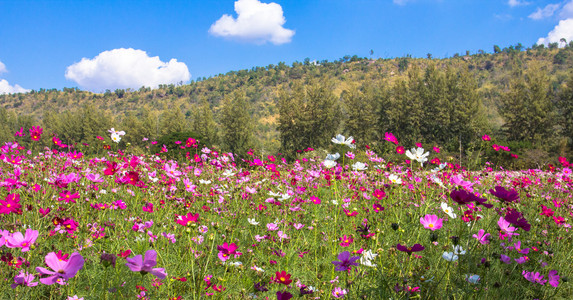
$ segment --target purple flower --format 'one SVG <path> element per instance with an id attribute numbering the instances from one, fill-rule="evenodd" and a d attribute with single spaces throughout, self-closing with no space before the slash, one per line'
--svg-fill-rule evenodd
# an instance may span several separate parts
<path id="1" fill-rule="evenodd" d="M 400 251 L 405 252 L 406 252 L 410 255 L 413 252 L 417 252 L 421 251 L 425 249 L 426 248 L 419 244 L 416 244 L 410 247 L 407 247 L 400 244 L 397 244 L 396 248 Z"/>
<path id="2" fill-rule="evenodd" d="M 277 294 L 277 300 L 288 300 L 292 298 L 293 296 L 292 294 L 286 291 L 284 292 L 277 291 L 276 296 Z"/>
<path id="3" fill-rule="evenodd" d="M 492 189 L 489 190 L 490 194 L 491 194 L 501 200 L 501 201 L 510 203 L 515 201 L 519 199 L 519 194 L 514 190 L 507 190 L 503 187 L 499 186 L 495 186 L 495 191 Z"/>
<path id="4" fill-rule="evenodd" d="M 515 210 L 509 210 L 504 219 L 508 222 L 526 231 L 530 231 L 531 226 L 523 216 L 522 213 L 519 212 Z"/>
<path id="5" fill-rule="evenodd" d="M 507 256 L 503 254 L 501 254 L 500 260 L 506 264 L 511 264 L 511 257 Z"/>
<path id="6" fill-rule="evenodd" d="M 36 270 L 42 275 L 52 275 L 45 278 L 41 278 L 40 282 L 47 285 L 51 285 L 55 283 L 62 285 L 64 285 L 66 280 L 74 277 L 79 270 L 83 268 L 84 262 L 84 258 L 79 253 L 75 252 L 71 255 L 67 261 L 61 260 L 58 257 L 55 252 L 49 252 L 45 257 L 45 261 L 47 266 L 51 268 L 53 271 L 40 267 L 37 267 Z"/>
<path id="7" fill-rule="evenodd" d="M 521 241 L 519 241 L 514 244 L 514 246 L 515 250 L 521 254 L 528 254 L 529 252 L 529 248 L 522 249 L 521 246 Z"/>
<path id="8" fill-rule="evenodd" d="M 131 271 L 135 272 L 139 272 L 143 275 L 150 273 L 163 280 L 167 275 L 164 268 L 153 268 L 157 263 L 156 256 L 157 258 L 157 253 L 154 249 L 146 251 L 145 255 L 145 259 L 142 258 L 142 255 L 138 255 L 132 258 L 126 258 L 127 262 L 126 264 L 130 269 Z"/>
<path id="9" fill-rule="evenodd" d="M 467 204 L 473 201 L 473 195 L 470 193 L 464 190 L 453 190 L 450 194 L 451 199 L 457 203 L 461 205 Z"/>
<path id="10" fill-rule="evenodd" d="M 549 284 L 554 287 L 556 287 L 559 285 L 559 281 L 560 277 L 557 273 L 557 270 L 550 270 L 548 274 Z"/>
<path id="11" fill-rule="evenodd" d="M 360 259 L 360 257 L 358 256 L 350 257 L 350 252 L 346 251 L 343 252 L 341 252 L 338 256 L 339 261 L 333 261 L 332 263 L 336 266 L 335 270 L 338 271 L 347 271 L 351 269 L 352 265 L 356 266 L 360 265 L 354 261 L 356 261 Z"/>
<path id="12" fill-rule="evenodd" d="M 15 276 L 14 279 L 15 283 L 12 284 L 10 288 L 14 289 L 18 286 L 26 286 L 30 287 L 35 286 L 39 283 L 38 282 L 34 282 L 32 281 L 36 278 L 35 277 L 34 275 L 27 272 L 21 271 L 19 275 Z M 557 281 L 559 277 L 557 275 Z"/>

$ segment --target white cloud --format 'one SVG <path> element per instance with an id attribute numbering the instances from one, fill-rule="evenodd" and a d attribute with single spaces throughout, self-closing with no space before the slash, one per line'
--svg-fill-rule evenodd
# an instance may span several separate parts
<path id="1" fill-rule="evenodd" d="M 563 19 L 573 18 L 573 0 L 570 1 L 564 5 L 559 14 L 559 16 L 562 20 Z"/>
<path id="2" fill-rule="evenodd" d="M 234 5 L 235 11 L 238 14 L 236 19 L 229 15 L 225 14 L 210 27 L 209 31 L 212 35 L 229 38 L 235 38 L 241 40 L 261 44 L 268 42 L 278 45 L 290 42 L 296 31 L 287 29 L 282 26 L 286 23 L 282 8 L 278 3 L 262 3 L 258 0 L 237 0 Z"/>
<path id="3" fill-rule="evenodd" d="M 508 5 L 511 7 L 522 6 L 531 4 L 529 2 L 518 0 L 508 0 Z"/>
<path id="4" fill-rule="evenodd" d="M 536 11 L 528 16 L 530 18 L 534 20 L 538 20 L 546 18 L 553 16 L 555 12 L 559 9 L 560 5 L 561 4 L 549 4 L 543 8 L 538 7 Z"/>
<path id="5" fill-rule="evenodd" d="M 25 89 L 17 84 L 13 86 L 11 86 L 7 80 L 3 79 L 1 79 L 0 82 L 0 94 L 4 94 L 21 93 L 25 93 L 29 91 L 30 90 Z"/>
<path id="6" fill-rule="evenodd" d="M 4 64 L 0 61 L 0 74 L 7 72 L 7 70 Z"/>
<path id="7" fill-rule="evenodd" d="M 573 18 L 569 18 L 571 19 L 561 20 L 559 23 L 551 32 L 549 32 L 548 36 L 544 38 L 539 38 L 536 44 L 544 44 L 546 45 L 550 43 L 555 43 L 555 42 L 559 43 L 559 46 L 564 46 L 559 42 L 562 38 L 566 39 L 567 43 L 573 40 Z"/>
<path id="8" fill-rule="evenodd" d="M 159 84 L 174 84 L 180 82 L 187 82 L 191 76 L 185 63 L 172 59 L 168 62 L 162 62 L 158 56 L 153 57 L 149 57 L 145 51 L 132 49 L 120 48 L 102 52 L 92 59 L 84 58 L 79 62 L 69 66 L 66 70 L 65 77 L 70 80 L 74 81 L 82 87 L 95 92 L 100 92 L 106 89 L 114 90 L 115 89 L 132 88 L 136 89 L 143 86 L 156 88 Z"/>

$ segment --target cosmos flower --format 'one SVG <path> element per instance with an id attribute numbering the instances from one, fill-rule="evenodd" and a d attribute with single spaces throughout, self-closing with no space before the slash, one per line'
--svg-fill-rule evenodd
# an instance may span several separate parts
<path id="1" fill-rule="evenodd" d="M 348 251 L 343 251 L 345 252 L 341 252 L 338 256 L 338 260 L 340 261 L 332 261 L 332 262 L 336 267 L 335 266 L 335 271 L 346 271 L 350 270 L 353 266 L 358 266 L 360 265 L 356 261 L 360 259 L 360 256 L 350 256 L 350 252 Z"/>
<path id="2" fill-rule="evenodd" d="M 442 210 L 451 218 L 453 219 L 457 218 L 457 216 L 453 211 L 452 207 L 448 206 L 445 202 L 442 202 L 441 205 Z"/>
<path id="3" fill-rule="evenodd" d="M 139 272 L 143 275 L 150 273 L 160 279 L 164 279 L 167 275 L 164 268 L 153 268 L 157 263 L 157 252 L 153 249 L 146 251 L 144 259 L 141 255 L 137 255 L 132 258 L 126 258 L 127 262 L 126 264 L 130 269 L 131 271 L 135 272 Z"/>
<path id="4" fill-rule="evenodd" d="M 429 229 L 433 231 L 440 229 L 442 226 L 443 219 L 438 218 L 436 215 L 428 215 L 430 214 L 426 215 L 422 218 L 420 218 L 420 221 L 424 228 Z"/>
<path id="5" fill-rule="evenodd" d="M 428 160 L 427 157 L 429 156 L 429 152 L 425 152 L 424 154 L 424 149 L 420 147 L 416 148 L 412 148 L 411 150 L 407 150 L 405 154 L 406 154 L 406 156 L 412 160 L 415 160 L 419 162 L 423 167 L 423 163 L 427 161 Z"/>
<path id="6" fill-rule="evenodd" d="M 83 268 L 84 262 L 84 258 L 77 252 L 72 253 L 67 261 L 59 259 L 55 252 L 49 252 L 45 257 L 45 261 L 46 265 L 52 269 L 53 271 L 41 267 L 37 267 L 36 270 L 38 272 L 42 275 L 51 275 L 48 277 L 40 279 L 40 282 L 47 285 L 51 285 L 55 283 L 62 285 L 64 285 L 66 280 L 75 276 L 79 270 Z"/>

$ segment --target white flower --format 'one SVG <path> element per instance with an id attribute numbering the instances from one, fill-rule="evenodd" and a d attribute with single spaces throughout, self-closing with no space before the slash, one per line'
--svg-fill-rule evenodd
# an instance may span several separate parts
<path id="1" fill-rule="evenodd" d="M 454 247 L 454 254 L 464 255 L 467 252 L 459 245 L 458 245 Z"/>
<path id="2" fill-rule="evenodd" d="M 397 184 L 402 184 L 402 182 L 401 178 L 394 174 L 391 174 L 388 178 L 392 183 Z"/>
<path id="3" fill-rule="evenodd" d="M 412 160 L 415 160 L 421 163 L 422 164 L 428 160 L 427 157 L 429 156 L 429 152 L 425 152 L 424 154 L 424 149 L 420 147 L 416 148 L 412 148 L 411 150 L 407 150 L 405 154 L 406 154 L 406 156 Z"/>
<path id="4" fill-rule="evenodd" d="M 366 170 L 367 168 L 367 167 L 364 163 L 360 162 L 356 162 L 356 163 L 352 165 L 353 170 L 358 171 Z"/>
<path id="5" fill-rule="evenodd" d="M 331 204 L 338 205 L 338 201 L 334 200 L 330 201 L 333 203 Z"/>
<path id="6" fill-rule="evenodd" d="M 255 226 L 259 224 L 259 222 L 257 222 L 254 218 L 250 219 L 252 218 L 248 218 L 248 222 L 252 225 L 256 225 Z"/>
<path id="7" fill-rule="evenodd" d="M 436 172 L 440 171 L 446 167 L 447 165 L 446 163 L 443 163 L 439 164 L 439 166 L 431 170 L 432 172 Z"/>
<path id="8" fill-rule="evenodd" d="M 369 250 L 362 252 L 362 256 L 360 259 L 360 263 L 363 265 L 370 267 L 376 267 L 376 264 L 373 264 L 372 261 L 378 254 L 375 253 L 370 250 Z"/>
<path id="9" fill-rule="evenodd" d="M 114 130 L 116 129 L 112 128 L 109 130 L 108 131 L 111 135 L 115 135 L 113 134 L 121 136 L 125 135 L 125 132 L 123 131 L 116 131 Z"/>
<path id="10" fill-rule="evenodd" d="M 199 183 L 204 184 L 211 184 L 211 181 L 209 180 L 204 180 L 200 179 L 199 182 Z"/>
<path id="11" fill-rule="evenodd" d="M 452 252 L 444 252 L 442 256 L 445 260 L 450 261 L 457 261 L 458 259 L 458 255 L 456 255 Z"/>
<path id="12" fill-rule="evenodd" d="M 442 202 L 441 205 L 442 210 L 451 218 L 453 219 L 457 218 L 457 216 L 453 211 L 452 207 L 449 207 L 446 203 Z"/>
<path id="13" fill-rule="evenodd" d="M 222 174 L 223 176 L 228 177 L 233 176 L 235 173 L 232 172 L 232 170 L 229 169 L 225 170 Z"/>
<path id="14" fill-rule="evenodd" d="M 326 160 L 330 160 L 334 161 L 338 159 L 340 156 L 340 154 L 338 153 L 334 154 L 327 154 Z"/>
<path id="15" fill-rule="evenodd" d="M 471 275 L 467 275 L 466 273 L 465 278 L 466 276 L 466 281 L 470 282 L 468 283 L 477 284 L 479 282 L 480 278 L 480 276 L 478 275 L 473 274 Z"/>
<path id="16" fill-rule="evenodd" d="M 290 198 L 292 197 L 286 193 L 284 194 L 282 194 L 281 197 L 280 197 L 277 199 L 281 202 Z"/>
<path id="17" fill-rule="evenodd" d="M 259 272 L 264 272 L 264 269 L 261 268 L 256 266 L 255 264 L 254 266 L 250 268 L 253 270 Z"/>
<path id="18" fill-rule="evenodd" d="M 119 143 L 121 140 L 121 139 L 120 135 L 116 134 L 117 133 L 112 133 L 111 136 L 112 141 L 117 142 L 115 143 Z"/>
<path id="19" fill-rule="evenodd" d="M 323 165 L 327 168 L 329 169 L 334 167 L 336 166 L 336 162 L 331 160 L 325 160 L 324 162 L 323 160 Z"/>
<path id="20" fill-rule="evenodd" d="M 353 144 L 354 138 L 351 136 L 346 139 L 345 138 L 343 135 L 339 134 L 337 134 L 337 136 L 333 138 L 332 139 L 331 141 L 336 144 L 339 144 L 346 145 L 351 148 L 353 149 L 357 147 Z"/>

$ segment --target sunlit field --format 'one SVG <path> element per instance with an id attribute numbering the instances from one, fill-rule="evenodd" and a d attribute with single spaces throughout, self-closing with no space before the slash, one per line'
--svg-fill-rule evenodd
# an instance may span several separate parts
<path id="1" fill-rule="evenodd" d="M 241 157 L 206 148 L 196 139 L 178 141 L 183 154 L 176 160 L 169 160 L 166 146 L 160 154 L 133 154 L 117 144 L 126 133 L 112 129 L 106 139 L 110 146 L 100 155 L 88 156 L 54 138 L 52 148 L 23 148 L 17 141 L 1 147 L 0 242 L 1 299 L 335 299 L 570 299 L 573 292 L 569 280 L 572 270 L 573 249 L 570 231 L 572 174 L 567 159 L 560 158 L 561 165 L 527 170 L 508 170 L 486 163 L 480 170 L 468 170 L 452 161 L 440 159 L 440 148 L 400 144 L 396 136 L 387 132 L 384 143 L 396 148 L 399 159 L 390 160 L 363 146 L 357 147 L 352 137 L 332 137 L 333 154 L 307 149 L 291 162 L 279 155 L 261 155 L 251 152 Z M 15 140 L 38 140 L 43 131 L 37 126 Z M 485 135 L 480 142 L 488 148 L 498 148 Z"/>

